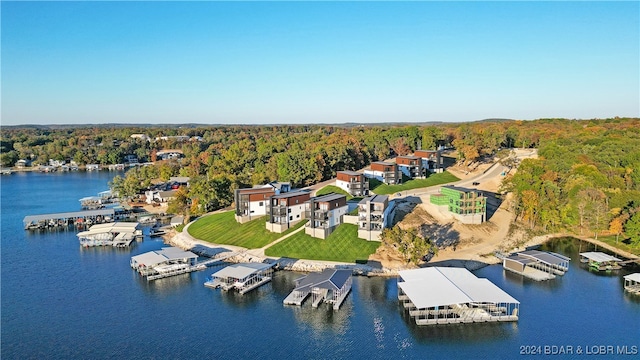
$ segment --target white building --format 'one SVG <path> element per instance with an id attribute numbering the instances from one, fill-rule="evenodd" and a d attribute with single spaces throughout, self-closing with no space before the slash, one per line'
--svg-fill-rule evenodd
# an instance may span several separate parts
<path id="1" fill-rule="evenodd" d="M 305 233 L 314 237 L 324 239 L 332 233 L 338 225 L 342 224 L 342 217 L 347 213 L 348 207 L 345 195 L 331 193 L 326 195 L 311 198 L 309 201 L 305 202 L 305 217 L 309 220 L 305 226 Z"/>
<path id="2" fill-rule="evenodd" d="M 309 192 L 302 191 L 293 192 L 271 196 L 267 203 L 266 213 L 268 217 L 266 224 L 267 230 L 280 233 L 288 229 L 305 218 L 305 202 L 309 200 L 310 196 Z"/>

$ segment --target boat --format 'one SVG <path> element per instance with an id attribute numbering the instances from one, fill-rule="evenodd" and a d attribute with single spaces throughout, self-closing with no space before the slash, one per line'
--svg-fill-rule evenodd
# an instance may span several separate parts
<path id="1" fill-rule="evenodd" d="M 167 233 L 164 229 L 160 228 L 152 228 L 149 234 L 150 237 L 158 237 L 166 234 Z"/>

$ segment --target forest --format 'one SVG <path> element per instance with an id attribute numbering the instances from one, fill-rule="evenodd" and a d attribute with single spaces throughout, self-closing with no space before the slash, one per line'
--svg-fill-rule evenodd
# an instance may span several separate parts
<path id="1" fill-rule="evenodd" d="M 5 127 L 0 129 L 1 166 L 10 167 L 19 159 L 30 159 L 34 165 L 47 163 L 49 159 L 73 161 L 80 165 L 94 163 L 105 165 L 122 163 L 126 155 L 135 154 L 141 162 L 155 161 L 155 152 L 165 149 L 180 149 L 185 156 L 179 161 L 157 161 L 154 166 L 135 168 L 113 179 L 113 185 L 123 196 L 133 196 L 151 184 L 154 179 L 166 179 L 175 175 L 191 177 L 191 187 L 180 190 L 173 211 L 186 211 L 196 215 L 231 205 L 233 190 L 274 180 L 290 181 L 294 187 L 308 186 L 333 177 L 339 170 L 359 170 L 372 162 L 412 153 L 415 149 L 455 148 L 461 163 L 470 164 L 496 154 L 507 148 L 538 148 L 539 158 L 523 160 L 514 176 L 507 178 L 503 185 L 503 192 L 511 191 L 515 194 L 514 209 L 519 221 L 528 227 L 548 231 L 569 231 L 579 234 L 612 234 L 640 245 L 640 118 L 615 118 L 590 120 L 544 119 L 529 121 L 508 120 L 420 125 L 358 125 L 208 126 L 200 125 L 178 126 L 85 126 L 76 128 L 39 126 L 21 127 Z M 179 135 L 191 138 L 185 142 L 172 138 L 163 140 L 158 137 Z M 131 138 L 132 134 L 146 134 L 150 139 Z"/>

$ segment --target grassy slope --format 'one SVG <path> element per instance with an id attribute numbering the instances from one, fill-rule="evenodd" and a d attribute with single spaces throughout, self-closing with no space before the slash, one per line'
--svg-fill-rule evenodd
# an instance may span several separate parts
<path id="1" fill-rule="evenodd" d="M 376 251 L 380 243 L 367 241 L 357 237 L 357 226 L 350 224 L 342 224 L 325 240 L 312 237 L 302 232 L 297 233 L 289 238 L 264 250 L 267 256 L 296 258 L 299 259 L 322 260 L 345 262 L 355 263 L 358 260 L 365 260 Z"/>
<path id="2" fill-rule="evenodd" d="M 613 236 L 599 236 L 597 240 L 601 241 L 619 249 L 623 250 L 636 255 L 640 256 L 640 247 L 634 247 L 627 244 L 623 242 L 623 238 L 621 235 L 616 243 L 616 235 Z"/>
<path id="3" fill-rule="evenodd" d="M 336 186 L 330 185 L 329 185 L 320 189 L 316 192 L 316 196 L 318 196 L 331 193 L 335 193 L 339 194 L 346 195 L 348 201 L 349 200 L 353 197 L 352 196 L 342 189 Z"/>
<path id="4" fill-rule="evenodd" d="M 304 224 L 304 221 L 283 233 L 272 233 L 266 229 L 266 216 L 249 222 L 244 224 L 240 224 L 235 221 L 233 210 L 203 217 L 194 222 L 188 229 L 189 234 L 198 239 L 217 244 L 225 244 L 239 246 L 251 249 L 262 247 L 285 235 Z"/>
<path id="5" fill-rule="evenodd" d="M 372 191 L 377 194 L 391 194 L 402 191 L 426 187 L 458 181 L 460 179 L 446 171 L 444 173 L 432 174 L 427 179 L 418 179 L 410 180 L 402 184 L 394 185 L 381 184 L 375 187 Z M 369 185 L 372 185 L 371 181 Z"/>

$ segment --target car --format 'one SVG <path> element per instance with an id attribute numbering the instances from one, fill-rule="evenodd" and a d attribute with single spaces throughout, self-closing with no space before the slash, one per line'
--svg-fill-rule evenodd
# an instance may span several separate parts
<path id="1" fill-rule="evenodd" d="M 473 185 L 476 186 L 480 184 L 479 182 L 473 182 Z"/>

